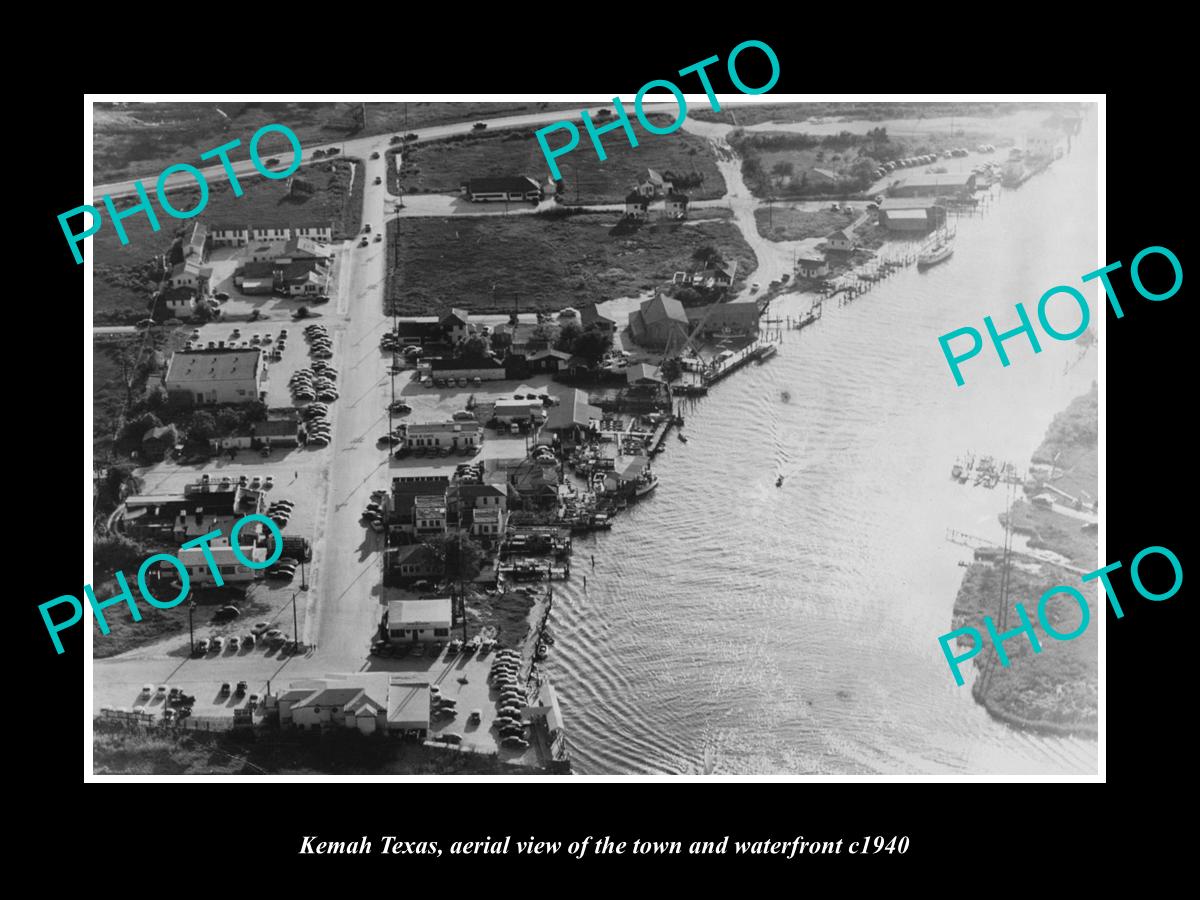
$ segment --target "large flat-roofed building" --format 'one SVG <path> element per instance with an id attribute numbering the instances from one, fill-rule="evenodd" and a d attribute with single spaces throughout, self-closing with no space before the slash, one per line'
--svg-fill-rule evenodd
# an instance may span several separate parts
<path id="1" fill-rule="evenodd" d="M 265 569 L 248 567 L 234 552 L 233 548 L 227 545 L 219 546 L 214 543 L 208 549 L 224 583 L 249 582 L 261 576 Z M 176 555 L 186 569 L 193 584 L 215 584 L 215 578 L 204 550 L 200 547 L 180 549 Z M 256 563 L 264 562 L 267 557 L 266 549 L 261 547 L 243 546 L 238 548 L 242 557 Z M 178 571 L 172 566 L 164 564 L 161 570 L 170 575 Z"/>
<path id="2" fill-rule="evenodd" d="M 924 197 L 957 196 L 973 193 L 976 188 L 976 175 L 971 172 L 957 172 L 959 173 L 919 174 L 911 176 L 890 189 L 889 194 L 894 197 Z"/>
<path id="3" fill-rule="evenodd" d="M 169 394 L 186 397 L 198 405 L 226 403 L 245 403 L 264 399 L 266 391 L 266 368 L 260 348 L 236 349 L 215 348 L 176 351 L 171 358 L 163 384 Z"/>
<path id="4" fill-rule="evenodd" d="M 879 221 L 887 230 L 895 232 L 919 232 L 939 227 L 945 222 L 946 214 L 945 208 L 931 198 L 907 197 L 885 198 L 879 208 Z"/>
<path id="5" fill-rule="evenodd" d="M 425 641 L 448 640 L 453 622 L 452 603 L 449 596 L 411 600 L 393 600 L 388 603 L 387 614 L 387 632 L 389 641 Z"/>
<path id="6" fill-rule="evenodd" d="M 441 448 L 460 449 L 481 446 L 484 437 L 483 426 L 476 422 L 449 421 L 440 423 L 418 423 L 407 426 L 405 434 L 405 443 L 408 448 Z"/>
<path id="7" fill-rule="evenodd" d="M 495 177 L 473 178 L 463 185 L 464 193 L 471 202 L 503 201 L 532 201 L 541 199 L 541 187 L 534 179 L 527 176 L 503 176 Z"/>

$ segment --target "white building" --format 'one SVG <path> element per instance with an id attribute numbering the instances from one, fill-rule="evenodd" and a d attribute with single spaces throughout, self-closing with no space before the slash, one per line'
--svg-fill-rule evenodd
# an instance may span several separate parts
<path id="1" fill-rule="evenodd" d="M 244 403 L 265 399 L 267 375 L 260 348 L 242 349 L 215 348 L 177 351 L 172 355 L 164 381 L 168 393 L 187 396 L 197 405 L 225 403 Z"/>
<path id="2" fill-rule="evenodd" d="M 209 550 L 224 583 L 240 583 L 252 581 L 261 576 L 264 570 L 248 567 L 235 555 L 233 548 L 227 545 L 219 546 L 214 543 L 210 545 Z M 180 549 L 176 555 L 186 569 L 192 584 L 197 585 L 212 584 L 216 581 L 203 548 L 196 547 Z M 266 549 L 261 547 L 244 546 L 239 548 L 243 558 L 256 562 L 263 562 L 267 558 Z M 163 569 L 168 573 L 177 571 L 169 566 Z"/>
<path id="3" fill-rule="evenodd" d="M 477 422 L 448 421 L 440 423 L 420 423 L 408 425 L 406 430 L 405 443 L 408 448 L 424 447 L 457 449 L 477 447 L 482 444 L 484 436 L 483 427 Z"/>
<path id="4" fill-rule="evenodd" d="M 387 616 L 388 637 L 390 641 L 425 641 L 448 640 L 453 622 L 451 597 L 442 597 L 413 600 L 393 600 L 388 603 Z"/>
<path id="5" fill-rule="evenodd" d="M 514 422 L 526 423 L 532 419 L 543 421 L 545 417 L 545 406 L 541 400 L 516 400 L 503 399 L 495 401 L 494 417 L 503 424 L 510 424 Z"/>

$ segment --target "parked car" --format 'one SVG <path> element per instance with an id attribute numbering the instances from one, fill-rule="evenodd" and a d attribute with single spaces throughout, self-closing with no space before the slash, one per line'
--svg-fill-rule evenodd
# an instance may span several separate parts
<path id="1" fill-rule="evenodd" d="M 143 684 L 141 691 L 141 695 L 149 697 L 153 695 L 154 691 L 154 687 L 150 684 Z"/>
<path id="2" fill-rule="evenodd" d="M 255 646 L 256 640 L 255 636 L 252 634 L 247 634 L 242 637 L 241 644 L 243 648 L 251 648 Z"/>
<path id="3" fill-rule="evenodd" d="M 247 703 L 247 708 L 252 710 L 258 707 L 261 701 L 260 695 L 253 693 L 249 695 Z"/>
<path id="4" fill-rule="evenodd" d="M 224 648 L 224 638 L 219 636 L 212 639 L 210 646 L 210 650 L 217 653 L 221 653 Z"/>
<path id="5" fill-rule="evenodd" d="M 483 130 L 487 128 L 487 123 L 483 122 L 476 122 L 473 126 L 473 130 Z"/>
<path id="6" fill-rule="evenodd" d="M 359 247 L 362 248 L 367 247 L 369 243 L 368 238 L 364 237 L 360 240 Z"/>
<path id="7" fill-rule="evenodd" d="M 223 682 L 220 687 L 218 695 L 220 697 L 228 696 L 231 692 L 231 684 L 228 682 Z"/>
<path id="8" fill-rule="evenodd" d="M 502 746 L 508 749 L 519 749 L 523 750 L 529 747 L 529 742 L 518 736 L 508 736 L 503 738 L 502 742 Z"/>
<path id="9" fill-rule="evenodd" d="M 381 177 L 377 176 L 376 176 L 374 180 L 374 184 L 376 185 L 380 185 L 381 183 Z"/>
<path id="10" fill-rule="evenodd" d="M 448 732 L 438 735 L 435 739 L 441 742 L 454 745 L 461 744 L 462 740 L 462 735 L 454 732 Z"/>
<path id="11" fill-rule="evenodd" d="M 202 639 L 196 642 L 194 653 L 199 656 L 207 654 L 209 647 L 209 641 L 206 639 Z"/>

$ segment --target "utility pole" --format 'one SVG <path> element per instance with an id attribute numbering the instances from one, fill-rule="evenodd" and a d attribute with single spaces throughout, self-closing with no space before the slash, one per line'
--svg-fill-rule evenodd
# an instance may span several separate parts
<path id="1" fill-rule="evenodd" d="M 299 642 L 298 627 L 297 599 L 298 595 L 297 592 L 293 592 L 293 620 L 294 624 L 293 633 L 293 647 L 297 646 Z"/>
<path id="2" fill-rule="evenodd" d="M 194 655 L 195 651 L 194 631 L 193 622 L 193 615 L 196 604 L 194 598 L 189 604 L 188 608 L 189 622 L 189 633 L 190 653 Z"/>

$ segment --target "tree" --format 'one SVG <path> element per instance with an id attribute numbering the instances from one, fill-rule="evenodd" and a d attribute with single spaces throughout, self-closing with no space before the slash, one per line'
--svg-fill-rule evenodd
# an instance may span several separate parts
<path id="1" fill-rule="evenodd" d="M 715 246 L 709 244 L 701 247 L 694 251 L 692 255 L 693 260 L 705 268 L 711 268 L 720 265 L 724 262 L 722 254 Z"/>
<path id="2" fill-rule="evenodd" d="M 503 354 L 512 346 L 512 334 L 506 331 L 494 331 L 490 340 L 492 351 Z"/>
<path id="3" fill-rule="evenodd" d="M 682 373 L 682 367 L 680 361 L 675 357 L 670 357 L 663 360 L 660 368 L 660 372 L 663 378 L 668 382 L 674 381 Z"/>
<path id="4" fill-rule="evenodd" d="M 222 435 L 229 434 L 238 430 L 242 423 L 243 417 L 234 408 L 226 407 L 219 410 L 216 415 L 216 425 Z"/>
<path id="5" fill-rule="evenodd" d="M 532 333 L 533 338 L 540 341 L 549 341 L 552 337 L 554 332 L 552 328 L 543 323 L 539 323 L 534 329 Z"/>
<path id="6" fill-rule="evenodd" d="M 574 342 L 570 352 L 585 359 L 592 365 L 596 365 L 612 345 L 612 334 L 594 325 L 581 333 Z"/>
<path id="7" fill-rule="evenodd" d="M 559 333 L 555 341 L 555 349 L 566 352 L 573 352 L 573 347 L 580 336 L 582 332 L 580 328 L 577 324 L 568 322 L 560 328 Z"/>
<path id="8" fill-rule="evenodd" d="M 484 355 L 487 349 L 487 344 L 485 340 L 478 336 L 472 336 L 460 345 L 463 356 L 478 357 Z"/>
<path id="9" fill-rule="evenodd" d="M 793 163 L 789 161 L 782 161 L 775 164 L 772 168 L 772 173 L 778 176 L 792 176 L 794 169 Z"/>
<path id="10" fill-rule="evenodd" d="M 120 534 L 100 534 L 93 537 L 94 578 L 103 579 L 110 579 L 116 571 L 128 572 L 137 570 L 145 558 L 151 555 L 154 551 L 145 545 Z"/>
<path id="11" fill-rule="evenodd" d="M 469 536 L 449 533 L 428 538 L 424 542 L 443 566 L 445 577 L 452 581 L 470 581 L 479 573 L 484 555 L 481 546 Z"/>
<path id="12" fill-rule="evenodd" d="M 157 416 L 150 412 L 146 412 L 127 422 L 122 430 L 122 439 L 140 442 L 145 433 L 151 429 L 161 426 L 162 422 Z"/>
<path id="13" fill-rule="evenodd" d="M 205 410 L 198 410 L 192 414 L 187 427 L 189 439 L 195 442 L 204 442 L 217 435 L 217 425 L 214 415 Z"/>

